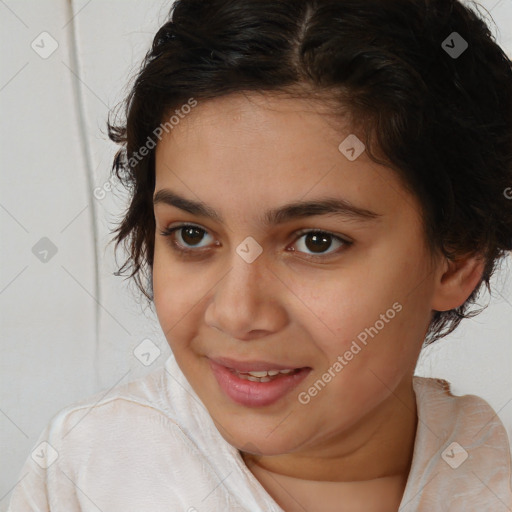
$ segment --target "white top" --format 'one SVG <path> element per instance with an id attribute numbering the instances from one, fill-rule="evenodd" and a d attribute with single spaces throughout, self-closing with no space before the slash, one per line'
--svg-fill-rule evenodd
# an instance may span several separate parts
<path id="1" fill-rule="evenodd" d="M 55 415 L 42 433 L 19 475 L 20 480 L 12 492 L 9 512 L 147 512 L 223 512 L 227 511 L 254 512 L 284 512 L 246 466 L 237 449 L 225 441 L 216 428 L 207 411 L 171 355 L 164 365 L 146 376 L 115 388 L 106 395 L 99 393 L 67 407 Z M 512 508 L 510 444 L 504 425 L 486 401 L 474 395 L 452 396 L 447 381 L 414 376 L 413 387 L 416 395 L 419 419 L 411 468 L 399 512 L 505 512 Z"/>

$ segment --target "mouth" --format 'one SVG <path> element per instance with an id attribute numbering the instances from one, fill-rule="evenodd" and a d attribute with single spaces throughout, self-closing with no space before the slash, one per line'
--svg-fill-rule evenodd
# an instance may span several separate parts
<path id="1" fill-rule="evenodd" d="M 223 393 L 237 404 L 252 407 L 269 405 L 279 400 L 289 393 L 310 373 L 312 367 L 298 367 L 293 364 L 286 364 L 263 361 L 237 361 L 226 358 L 209 358 L 209 364 Z"/>

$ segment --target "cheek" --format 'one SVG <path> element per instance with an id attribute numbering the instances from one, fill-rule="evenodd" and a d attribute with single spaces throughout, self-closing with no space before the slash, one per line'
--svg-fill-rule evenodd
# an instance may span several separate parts
<path id="1" fill-rule="evenodd" d="M 316 288 L 312 288 L 304 279 L 294 290 L 307 306 L 301 322 L 318 349 L 326 355 L 326 370 L 336 362 L 339 356 L 344 357 L 343 372 L 349 378 L 361 379 L 361 385 L 366 379 L 375 380 L 369 370 L 381 375 L 384 381 L 394 378 L 414 365 L 429 319 L 428 299 L 429 289 L 428 279 L 414 289 L 409 285 L 413 277 L 420 279 L 421 271 L 413 265 L 395 261 L 395 267 L 388 266 L 386 272 L 376 273 L 369 279 L 369 266 L 359 272 L 338 272 L 335 279 L 331 277 L 321 282 L 316 281 Z M 314 294 L 309 291 L 315 289 Z"/>
<path id="2" fill-rule="evenodd" d="M 295 295 L 300 298 L 302 309 L 301 322 L 311 334 L 314 339 L 324 340 L 325 348 L 339 349 L 347 345 L 367 328 L 371 327 L 378 321 L 380 327 L 380 315 L 389 311 L 388 317 L 395 318 L 396 312 L 392 305 L 397 301 L 399 294 L 390 289 L 391 284 L 381 282 L 381 287 L 369 282 L 362 283 L 362 276 L 369 272 L 347 272 L 343 270 L 337 270 L 326 276 L 320 281 L 318 279 L 310 280 L 304 277 L 291 288 Z"/>
<path id="3" fill-rule="evenodd" d="M 155 247 L 153 267 L 153 289 L 155 310 L 161 327 L 171 347 L 178 340 L 183 339 L 182 331 L 187 324 L 186 320 L 193 314 L 194 308 L 204 294 L 204 290 L 199 288 L 201 280 L 193 279 L 189 272 L 184 272 L 181 264 L 169 256 L 167 248 L 156 243 Z"/>

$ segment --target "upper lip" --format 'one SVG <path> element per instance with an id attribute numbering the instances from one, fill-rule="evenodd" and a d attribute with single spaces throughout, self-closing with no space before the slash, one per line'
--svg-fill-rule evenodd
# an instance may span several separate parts
<path id="1" fill-rule="evenodd" d="M 209 359 L 218 364 L 234 370 L 242 372 L 257 371 L 279 370 L 304 368 L 293 364 L 285 365 L 261 360 L 245 361 L 240 361 L 224 357 L 210 357 Z"/>

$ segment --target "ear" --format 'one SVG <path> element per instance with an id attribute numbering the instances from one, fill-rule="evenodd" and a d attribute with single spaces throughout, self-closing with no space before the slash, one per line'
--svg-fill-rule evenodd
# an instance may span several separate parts
<path id="1" fill-rule="evenodd" d="M 485 266 L 485 259 L 480 255 L 467 255 L 452 260 L 445 258 L 436 279 L 435 287 L 432 304 L 432 309 L 436 311 L 447 311 L 461 306 L 467 299 L 478 285 L 482 277 Z"/>

